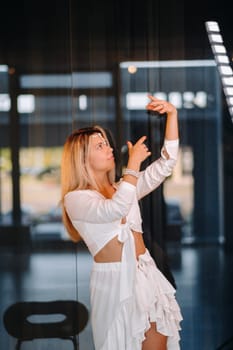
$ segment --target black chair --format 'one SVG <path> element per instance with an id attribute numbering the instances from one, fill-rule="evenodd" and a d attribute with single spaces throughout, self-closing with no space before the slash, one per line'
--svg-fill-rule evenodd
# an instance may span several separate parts
<path id="1" fill-rule="evenodd" d="M 7 308 L 3 316 L 3 320 L 6 330 L 9 334 L 17 339 L 16 350 L 19 350 L 22 342 L 24 341 L 42 338 L 58 338 L 72 341 L 75 350 L 79 349 L 79 346 L 76 337 L 85 327 L 88 321 L 88 310 L 84 305 L 76 301 L 70 300 L 56 300 L 58 301 L 34 302 L 19 302 L 14 304 Z M 51 322 L 47 320 L 45 322 L 40 320 L 47 317 L 51 318 Z M 33 322 L 29 319 L 33 317 Z"/>
<path id="2" fill-rule="evenodd" d="M 220 346 L 215 350 L 232 350 L 233 348 L 233 337 L 230 338 L 224 342 L 221 346 Z"/>

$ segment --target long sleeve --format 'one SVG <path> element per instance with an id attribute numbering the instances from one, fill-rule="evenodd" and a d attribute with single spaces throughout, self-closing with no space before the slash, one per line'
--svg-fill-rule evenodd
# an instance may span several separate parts
<path id="1" fill-rule="evenodd" d="M 141 172 L 137 184 L 136 188 L 137 192 L 137 198 L 140 199 L 155 189 L 164 181 L 166 177 L 170 176 L 176 163 L 178 154 L 179 140 L 166 140 L 165 138 L 164 144 L 161 151 L 161 157 L 149 165 L 145 170 Z"/>
<path id="2" fill-rule="evenodd" d="M 100 194 L 94 191 L 88 190 L 81 190 L 69 192 L 65 197 L 65 205 L 67 212 L 69 216 L 72 221 L 83 221 L 91 223 L 103 223 L 112 222 L 121 218 L 127 215 L 134 200 L 136 191 L 136 187 L 128 183 L 129 182 L 122 181 L 119 186 L 117 190 L 111 199 L 106 199 Z"/>

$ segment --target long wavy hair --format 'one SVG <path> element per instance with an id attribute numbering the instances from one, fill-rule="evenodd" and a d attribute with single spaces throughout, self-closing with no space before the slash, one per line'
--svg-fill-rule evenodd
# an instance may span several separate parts
<path id="1" fill-rule="evenodd" d="M 71 238 L 75 243 L 82 239 L 80 234 L 74 227 L 66 211 L 64 204 L 64 199 L 66 194 L 71 191 L 91 188 L 98 190 L 98 186 L 97 184 L 89 163 L 90 142 L 89 141 L 92 134 L 100 133 L 105 139 L 109 140 L 105 131 L 101 126 L 94 126 L 83 128 L 76 130 L 68 137 L 64 145 L 61 164 L 61 195 L 62 217 L 63 222 Z M 108 172 L 108 177 L 111 184 L 115 181 L 115 169 Z"/>

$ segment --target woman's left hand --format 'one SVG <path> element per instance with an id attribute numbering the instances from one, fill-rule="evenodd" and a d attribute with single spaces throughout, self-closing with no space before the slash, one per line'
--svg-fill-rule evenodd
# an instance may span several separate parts
<path id="1" fill-rule="evenodd" d="M 151 95 L 147 95 L 150 100 L 146 107 L 147 110 L 156 112 L 160 114 L 165 114 L 163 113 L 172 114 L 177 112 L 175 106 L 172 104 L 164 100 L 159 99 Z"/>

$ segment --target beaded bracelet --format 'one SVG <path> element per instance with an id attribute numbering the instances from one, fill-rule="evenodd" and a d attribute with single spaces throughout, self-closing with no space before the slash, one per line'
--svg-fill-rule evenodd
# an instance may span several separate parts
<path id="1" fill-rule="evenodd" d="M 123 175 L 129 175 L 133 176 L 137 178 L 139 177 L 140 173 L 139 171 L 131 170 L 133 169 L 126 168 L 124 171 Z"/>

